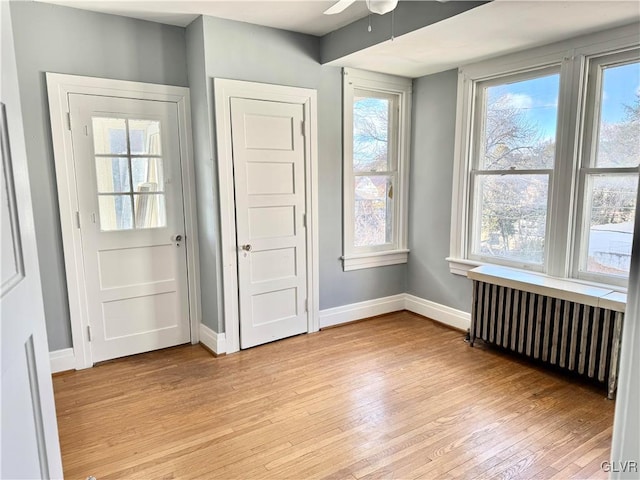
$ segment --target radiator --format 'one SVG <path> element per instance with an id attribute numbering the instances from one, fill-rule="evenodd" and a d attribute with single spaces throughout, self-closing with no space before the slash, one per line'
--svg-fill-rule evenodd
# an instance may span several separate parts
<path id="1" fill-rule="evenodd" d="M 617 373 L 621 334 L 624 313 L 489 283 L 473 280 L 473 293 L 472 318 L 470 333 L 470 344 L 479 339 L 526 356 L 598 381 L 607 386 L 609 398 L 613 398 L 617 384 Z"/>

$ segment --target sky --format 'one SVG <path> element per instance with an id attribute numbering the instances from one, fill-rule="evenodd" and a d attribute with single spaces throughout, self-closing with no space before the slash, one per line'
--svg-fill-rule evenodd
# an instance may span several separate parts
<path id="1" fill-rule="evenodd" d="M 559 85 L 559 73 L 510 84 L 493 86 L 489 88 L 489 98 L 498 98 L 506 96 L 510 104 L 523 110 L 529 120 L 539 125 L 543 136 L 547 138 L 555 138 Z M 605 123 L 616 123 L 623 120 L 626 112 L 623 105 L 631 105 L 635 102 L 636 96 L 640 91 L 640 64 L 636 63 L 608 68 L 604 72 L 602 119 Z"/>

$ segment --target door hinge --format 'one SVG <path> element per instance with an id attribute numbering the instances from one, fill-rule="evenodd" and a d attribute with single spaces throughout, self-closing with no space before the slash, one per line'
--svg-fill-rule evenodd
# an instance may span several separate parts
<path id="1" fill-rule="evenodd" d="M 303 227 L 306 228 L 307 226 L 307 217 L 306 213 L 303 213 L 302 215 L 302 219 Z"/>
<path id="2" fill-rule="evenodd" d="M 305 312 L 308 312 L 308 299 L 305 299 Z"/>
<path id="3" fill-rule="evenodd" d="M 303 136 L 306 136 L 306 121 L 303 120 L 301 123 L 302 133 Z"/>
<path id="4" fill-rule="evenodd" d="M 81 227 L 80 219 L 80 215 L 79 211 L 76 211 L 76 216 L 75 214 L 76 220 L 76 225 L 79 230 Z"/>
<path id="5" fill-rule="evenodd" d="M 71 116 L 70 112 L 66 112 L 67 129 L 70 130 L 71 130 Z"/>
<path id="6" fill-rule="evenodd" d="M 87 327 L 87 337 L 89 342 L 93 341 L 92 340 L 91 326 L 89 324 Z"/>

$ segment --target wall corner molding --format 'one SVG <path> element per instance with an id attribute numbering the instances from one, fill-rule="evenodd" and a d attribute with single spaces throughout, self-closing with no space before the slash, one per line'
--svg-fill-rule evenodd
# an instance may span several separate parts
<path id="1" fill-rule="evenodd" d="M 405 310 L 418 314 L 461 331 L 465 331 L 470 328 L 471 314 L 463 311 L 409 294 L 405 294 Z"/>
<path id="2" fill-rule="evenodd" d="M 391 296 L 350 304 L 332 308 L 321 310 L 319 317 L 319 324 L 320 328 L 324 328 L 367 318 L 375 316 L 404 310 L 404 294 L 400 294 Z"/>
<path id="3" fill-rule="evenodd" d="M 210 328 L 205 325 L 201 323 L 199 326 L 199 341 L 216 355 L 225 354 L 226 352 L 226 339 L 224 333 L 217 333 Z"/>
<path id="4" fill-rule="evenodd" d="M 458 330 L 465 331 L 470 328 L 470 313 L 462 311 L 428 300 L 409 294 L 404 293 L 396 295 L 325 309 L 320 311 L 320 328 L 325 328 L 385 314 L 406 310 L 420 315 Z"/>
<path id="5" fill-rule="evenodd" d="M 75 370 L 76 366 L 76 360 L 73 348 L 65 348 L 67 349 L 54 350 L 49 353 L 52 373 L 57 373 L 71 370 Z"/>

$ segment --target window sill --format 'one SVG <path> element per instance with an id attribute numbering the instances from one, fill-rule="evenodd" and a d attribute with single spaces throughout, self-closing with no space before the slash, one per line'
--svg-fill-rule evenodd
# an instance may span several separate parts
<path id="1" fill-rule="evenodd" d="M 484 265 L 484 263 L 472 260 L 462 259 L 451 257 L 445 257 L 449 264 L 450 273 L 467 277 L 467 272 L 479 266 Z"/>
<path id="2" fill-rule="evenodd" d="M 590 285 L 568 279 L 557 278 L 538 273 L 529 272 L 512 268 L 493 265 L 484 265 L 468 271 L 467 277 L 471 279 L 501 286 L 525 291 L 601 308 L 624 312 L 626 304 L 626 294 L 607 287 Z"/>
<path id="3" fill-rule="evenodd" d="M 340 258 L 343 260 L 343 270 L 348 271 L 399 264 L 407 263 L 409 250 L 407 249 L 401 249 L 399 250 L 395 250 L 362 254 L 356 254 L 346 255 Z"/>

